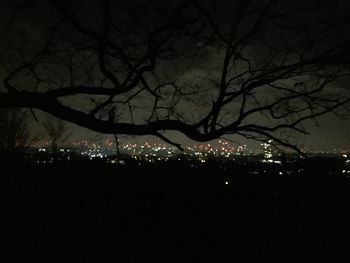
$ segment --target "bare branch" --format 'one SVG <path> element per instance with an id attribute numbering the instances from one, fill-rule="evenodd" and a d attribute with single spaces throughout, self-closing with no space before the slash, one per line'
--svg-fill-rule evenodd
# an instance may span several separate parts
<path id="1" fill-rule="evenodd" d="M 18 34 L 15 23 L 13 28 L 7 26 L 0 56 L 1 76 L 4 85 L 0 93 L 0 108 L 23 107 L 42 110 L 62 119 L 101 133 L 140 135 L 154 135 L 179 148 L 179 144 L 163 136 L 163 131 L 179 131 L 193 140 L 205 141 L 237 134 L 253 140 L 272 139 L 278 144 L 300 152 L 284 132 L 293 132 L 300 135 L 307 134 L 304 123 L 330 112 L 341 118 L 348 115 L 349 91 L 337 91 L 342 79 L 350 78 L 348 47 L 350 38 L 340 21 L 333 23 L 324 18 L 319 24 L 314 13 L 328 12 L 323 4 L 312 5 L 305 3 L 296 6 L 293 1 L 286 6 L 277 0 L 224 1 L 214 5 L 204 1 L 160 1 L 131 3 L 106 0 L 80 3 L 61 0 L 50 0 L 51 8 L 58 11 L 39 26 L 28 19 L 28 30 L 37 29 L 39 37 L 27 45 L 12 44 L 10 36 Z M 21 13 L 17 13 L 13 20 L 20 19 Z"/>

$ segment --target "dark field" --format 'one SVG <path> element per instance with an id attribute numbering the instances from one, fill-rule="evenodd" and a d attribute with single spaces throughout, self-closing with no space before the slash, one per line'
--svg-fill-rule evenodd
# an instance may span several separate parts
<path id="1" fill-rule="evenodd" d="M 150 165 L 127 167 L 114 167 L 99 163 L 78 162 L 68 164 L 36 165 L 24 165 L 4 164 L 9 170 L 0 176 L 2 231 L 1 235 L 5 242 L 3 257 L 11 256 L 1 262 L 109 262 L 139 262 L 159 260 L 163 262 L 199 262 L 204 260 L 214 262 L 291 262 L 350 262 L 350 181 L 346 176 L 322 174 L 322 170 L 316 170 L 318 174 L 308 172 L 298 176 L 256 175 L 248 175 L 241 169 L 230 167 L 226 171 L 214 166 L 192 168 L 176 163 L 155 167 Z"/>

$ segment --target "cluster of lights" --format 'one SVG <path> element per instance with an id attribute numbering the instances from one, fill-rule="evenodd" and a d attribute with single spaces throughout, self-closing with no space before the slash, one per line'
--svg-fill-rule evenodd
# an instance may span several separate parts
<path id="1" fill-rule="evenodd" d="M 350 176 L 350 155 L 345 154 L 341 155 L 345 158 L 346 158 L 345 163 L 346 168 L 342 170 L 342 174 L 348 176 Z"/>
<path id="2" fill-rule="evenodd" d="M 225 140 L 219 140 L 214 143 L 199 144 L 187 145 L 184 152 L 181 153 L 176 147 L 163 144 L 146 142 L 142 144 L 128 142 L 124 144 L 120 144 L 119 147 L 120 152 L 129 156 L 141 163 L 145 161 L 150 163 L 154 163 L 158 161 L 163 161 L 176 160 L 180 161 L 185 160 L 196 160 L 203 165 L 205 163 L 212 157 L 226 158 L 234 161 L 240 155 L 249 155 L 253 153 L 249 150 L 248 151 L 247 145 L 241 145 L 237 147 L 233 147 L 229 141 Z M 69 148 L 62 148 L 58 151 L 62 153 L 68 153 L 68 158 L 70 160 L 69 153 L 74 152 L 78 153 L 91 159 L 102 159 L 106 158 L 109 163 L 120 163 L 120 160 L 114 160 L 108 157 L 116 154 L 116 149 L 115 140 L 108 139 L 102 144 L 91 143 L 87 141 L 81 141 L 73 144 L 73 147 Z M 260 144 L 261 147 L 260 154 L 262 158 L 255 154 L 260 160 L 260 162 L 268 164 L 275 164 L 282 165 L 281 156 L 273 147 L 273 140 L 268 141 Z M 345 175 L 350 175 L 350 157 L 343 151 L 341 156 L 343 156 L 346 167 L 341 170 L 341 173 Z M 45 153 L 50 151 L 49 146 L 42 146 L 36 151 Z M 283 173 L 279 171 L 279 175 L 295 173 L 295 172 L 300 173 L 303 171 L 284 171 Z M 252 171 L 249 173 L 257 174 L 261 173 L 261 171 Z M 48 159 L 44 162 L 50 162 Z"/>
<path id="3" fill-rule="evenodd" d="M 186 148 L 187 150 L 187 154 L 192 155 L 199 159 L 201 162 L 205 162 L 208 157 L 210 156 L 221 157 L 230 158 L 236 154 L 235 149 L 229 142 L 223 140 L 219 140 L 217 145 L 207 144 L 202 144 L 198 145 L 196 144 L 192 146 L 188 145 Z"/>
<path id="4" fill-rule="evenodd" d="M 205 163 L 209 157 L 220 157 L 234 159 L 234 156 L 239 155 L 246 155 L 251 152 L 247 149 L 247 145 L 242 145 L 235 148 L 229 141 L 223 140 L 219 140 L 213 144 L 209 143 L 205 144 L 201 144 L 187 145 L 185 152 L 183 154 L 189 157 L 194 157 L 201 163 Z M 152 162 L 164 160 L 166 161 L 180 153 L 176 147 L 163 144 L 152 143 L 146 142 L 142 144 L 133 143 L 127 142 L 129 143 L 121 144 L 119 147 L 121 153 L 129 155 L 136 160 L 145 160 L 149 162 Z M 87 141 L 82 141 L 73 143 L 73 151 L 78 151 L 82 156 L 87 156 L 91 159 L 98 158 L 104 158 L 110 155 L 115 155 L 116 151 L 115 141 L 107 138 L 102 147 L 100 144 L 90 143 Z M 47 151 L 46 148 L 39 148 L 39 151 Z M 62 147 L 61 152 L 66 152 Z M 266 157 L 271 158 L 271 154 Z"/>
<path id="5" fill-rule="evenodd" d="M 283 163 L 279 160 L 267 159 L 263 159 L 262 162 L 265 163 L 272 163 L 281 164 Z M 269 157 L 269 158 L 273 158 L 271 157 L 273 156 Z"/>
<path id="6" fill-rule="evenodd" d="M 87 147 L 83 147 L 87 149 L 83 149 L 80 153 L 84 156 L 88 156 L 91 160 L 96 158 L 100 158 L 101 159 L 107 157 L 107 155 L 103 153 L 104 151 L 103 147 L 99 146 L 101 145 L 93 144 L 89 144 L 91 145 L 84 145 Z"/>
<path id="7" fill-rule="evenodd" d="M 244 152 L 248 152 L 246 145 L 237 147 L 237 151 L 228 141 L 219 140 L 217 144 L 196 144 L 192 146 L 188 145 L 185 151 L 179 155 L 180 151 L 176 147 L 153 143 L 153 144 L 147 142 L 143 144 L 129 143 L 120 146 L 120 152 L 129 156 L 135 160 L 139 165 L 143 165 L 145 162 L 150 163 L 156 163 L 162 160 L 166 162 L 171 160 L 180 161 L 185 161 L 192 160 L 191 167 L 195 167 L 206 163 L 212 157 L 222 157 L 240 161 L 240 157 L 234 158 L 238 155 L 245 155 Z M 73 148 L 62 148 L 58 151 L 64 154 L 65 158 L 70 160 L 70 153 L 77 152 L 83 156 L 87 156 L 90 160 L 95 159 L 103 159 L 108 163 L 125 165 L 127 161 L 122 159 L 113 157 L 116 152 L 114 141 L 106 141 L 106 147 L 113 148 L 110 155 L 106 153 L 106 148 L 98 144 L 90 143 L 82 141 Z M 260 154 L 254 155 L 253 161 L 269 164 L 275 164 L 282 165 L 281 155 L 274 150 L 272 146 L 272 140 L 261 144 L 261 149 Z M 295 167 L 295 168 L 284 170 L 277 168 L 277 166 L 262 166 L 259 168 L 251 169 L 247 174 L 259 175 L 263 175 L 268 173 L 272 173 L 280 176 L 301 174 L 305 173 L 304 169 Z M 344 167 L 339 172 L 346 177 L 350 178 L 350 155 L 343 153 L 337 156 L 343 159 Z M 50 153 L 50 147 L 39 147 L 36 152 Z M 55 161 L 51 158 L 43 160 L 33 160 L 37 163 L 52 163 Z M 296 158 L 292 156 L 292 159 L 288 159 L 287 163 L 292 163 L 297 162 L 300 157 Z M 230 181 L 224 181 L 224 185 L 228 185 Z M 331 170 L 328 174 L 334 174 Z M 245 160 L 244 164 L 248 164 Z M 273 167 L 271 171 L 269 167 Z"/>

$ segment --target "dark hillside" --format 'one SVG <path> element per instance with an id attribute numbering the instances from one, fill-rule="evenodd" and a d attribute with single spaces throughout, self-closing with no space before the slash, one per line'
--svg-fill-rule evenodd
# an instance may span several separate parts
<path id="1" fill-rule="evenodd" d="M 6 255 L 11 255 L 12 260 L 25 259 L 29 262 L 46 261 L 75 262 L 104 262 L 108 258 L 121 259 L 121 263 L 160 258 L 164 262 L 177 262 L 188 259 L 193 262 L 208 258 L 219 262 L 225 259 L 249 262 L 264 259 L 277 262 L 346 262 L 350 260 L 349 244 L 350 224 L 350 180 L 343 176 L 309 175 L 291 176 L 249 175 L 233 170 L 221 170 L 216 166 L 195 168 L 179 165 L 116 167 L 100 163 L 82 162 L 66 164 L 36 165 L 11 165 L 11 169 L 0 177 L 3 226 Z"/>

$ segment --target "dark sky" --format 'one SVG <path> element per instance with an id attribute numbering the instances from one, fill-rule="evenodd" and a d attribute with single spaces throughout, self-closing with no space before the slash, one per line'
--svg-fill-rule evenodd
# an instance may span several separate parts
<path id="1" fill-rule="evenodd" d="M 4 17 L 10 17 L 2 21 L 2 30 L 9 33 L 3 42 L 11 42 L 26 50 L 34 49 L 42 44 L 47 35 L 45 30 L 60 17 L 56 10 L 46 0 L 29 1 L 17 0 L 13 1 L 1 0 L 1 11 Z M 307 25 L 327 24 L 332 25 L 337 24 L 337 29 L 327 33 L 326 45 L 335 41 L 340 37 L 349 37 L 349 16 L 350 6 L 349 1 L 344 0 L 330 1 L 284 1 L 280 0 L 278 5 L 279 9 L 292 7 L 305 8 L 315 5 L 321 5 L 325 3 L 333 3 L 320 11 L 304 12 L 294 17 L 294 24 Z M 343 148 L 350 149 L 350 119 L 341 120 L 333 114 L 327 114 L 319 119 L 316 126 L 314 121 L 308 121 L 305 125 L 312 135 L 298 136 L 296 139 L 299 145 L 318 150 L 326 150 L 334 148 Z M 222 56 L 221 52 L 208 48 L 205 55 L 207 60 L 201 60 L 199 64 L 194 63 L 183 77 L 182 81 L 200 85 L 204 85 L 202 79 L 209 76 L 214 78 L 220 73 L 217 66 L 221 64 Z M 142 23 L 155 24 L 155 17 L 148 18 L 144 17 L 145 12 L 153 12 L 146 9 L 145 1 L 114 1 L 123 4 L 124 8 L 115 12 L 122 19 L 132 19 L 129 29 L 124 27 L 125 32 L 134 30 L 133 26 Z M 74 10 L 78 10 L 77 17 L 87 26 L 91 28 L 97 28 L 100 20 L 97 12 L 90 12 L 98 5 L 96 1 L 62 1 Z M 238 1 L 202 1 L 216 19 L 220 13 L 224 17 L 237 5 Z M 262 30 L 263 37 L 271 40 L 278 44 L 283 36 L 283 41 L 297 44 L 298 37 L 292 33 L 282 36 L 273 29 L 268 28 Z M 184 58 L 171 64 L 162 64 L 161 75 L 171 74 L 175 75 L 189 64 Z M 349 96 L 350 90 L 348 77 L 331 85 L 333 92 L 344 97 Z M 178 5 L 181 1 L 165 1 L 156 3 L 160 1 L 152 1 L 163 13 L 157 19 L 165 19 L 167 9 Z M 94 133 L 82 128 L 72 125 L 73 136 L 71 140 L 87 137 L 92 137 Z M 58 82 L 57 76 L 65 74 L 59 70 L 47 72 L 42 68 L 42 77 Z M 74 39 L 74 33 L 69 29 L 69 25 L 62 25 L 64 29 L 60 34 L 62 41 Z M 342 47 L 344 56 L 340 57 L 337 63 L 343 65 L 348 63 L 350 47 Z M 181 142 L 189 142 L 189 140 L 175 133 L 169 133 L 172 138 Z M 18 85 L 31 84 L 24 76 L 20 76 L 17 81 Z M 250 25 L 247 20 L 238 33 L 243 34 Z M 209 103 L 213 94 L 209 93 L 203 99 L 203 103 Z M 251 48 L 264 54 L 264 49 L 257 44 Z M 266 1 L 250 1 L 252 6 L 263 5 Z M 79 5 L 90 8 L 85 13 L 82 9 L 74 9 Z M 40 130 L 40 123 L 33 123 L 34 131 Z M 73 99 L 73 103 L 84 104 L 83 99 Z M 231 137 L 234 139 L 246 144 L 246 141 L 238 137 Z M 80 38 L 82 45 L 88 46 L 86 39 Z M 2 47 L 2 57 L 7 50 L 4 43 Z M 39 113 L 39 119 L 45 118 L 45 114 Z M 141 97 L 146 106 L 149 101 Z M 136 116 L 142 116 L 142 109 L 140 111 Z M 182 44 L 190 47 L 193 43 Z M 3 68 L 0 72 L 3 78 Z"/>

